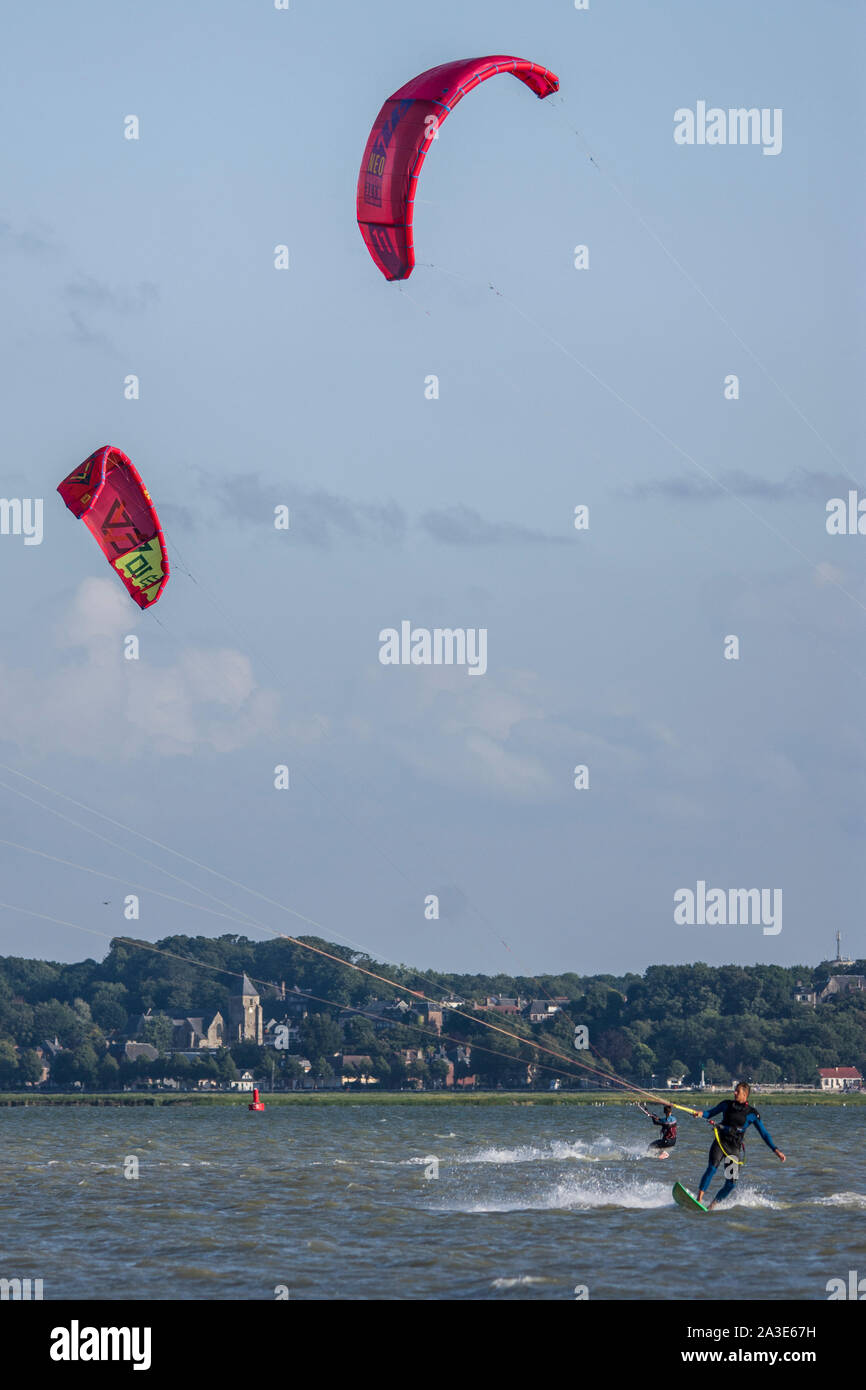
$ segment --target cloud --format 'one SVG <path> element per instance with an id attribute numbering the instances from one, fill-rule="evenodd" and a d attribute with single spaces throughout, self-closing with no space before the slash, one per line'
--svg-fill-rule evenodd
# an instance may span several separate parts
<path id="1" fill-rule="evenodd" d="M 663 721 L 638 709 L 589 708 L 578 715 L 572 686 L 558 684 L 529 669 L 509 668 L 472 681 L 455 668 L 435 667 L 416 672 L 417 680 L 393 667 L 371 674 L 375 712 L 374 738 L 380 750 L 379 761 L 393 770 L 404 769 L 430 788 L 442 787 L 463 801 L 494 801 L 501 808 L 559 806 L 572 795 L 572 768 L 587 763 L 596 800 L 609 803 L 616 797 L 631 799 L 639 793 L 655 798 L 674 766 L 678 789 L 704 786 L 694 767 L 704 750 L 703 732 L 679 734 Z"/>
<path id="2" fill-rule="evenodd" d="M 294 483 L 272 482 L 257 475 L 239 474 L 219 479 L 208 477 L 204 506 L 216 504 L 221 515 L 237 522 L 273 526 L 274 508 L 281 504 L 289 507 L 291 532 L 294 542 L 324 549 L 346 540 L 383 546 L 401 546 L 413 528 L 423 531 L 433 541 L 452 546 L 568 544 L 568 536 L 545 533 L 516 523 L 488 521 L 476 510 L 460 505 L 426 512 L 416 521 L 412 521 L 398 503 L 363 503 L 319 489 L 307 490 Z"/>
<path id="3" fill-rule="evenodd" d="M 117 350 L 112 340 L 101 330 L 93 327 L 89 319 L 90 314 L 103 312 L 122 317 L 143 313 L 160 298 L 158 288 L 153 282 L 141 281 L 135 289 L 114 289 L 90 276 L 82 275 L 65 286 L 62 292 L 67 302 L 67 310 L 74 341 L 85 348 L 96 348 L 116 354 Z"/>
<path id="4" fill-rule="evenodd" d="M 550 748 L 541 746 L 548 731 L 542 698 L 537 694 L 535 679 L 514 671 L 494 681 L 489 675 L 477 681 L 466 681 L 465 671 L 433 667 L 424 673 L 425 679 L 408 691 L 405 682 L 379 678 L 376 685 L 376 704 L 383 731 L 382 742 L 392 758 L 426 781 L 484 797 L 492 794 L 509 802 L 542 802 L 556 794 L 558 784 L 550 769 Z"/>
<path id="5" fill-rule="evenodd" d="M 18 229 L 6 220 L 0 220 L 0 242 L 8 249 L 30 255 L 43 255 L 58 250 L 56 243 L 48 236 L 39 231 L 28 229 Z"/>
<path id="6" fill-rule="evenodd" d="M 240 520 L 273 526 L 274 507 L 283 504 L 289 506 L 291 534 L 296 542 L 322 548 L 329 548 L 334 542 L 347 539 L 363 542 L 398 545 L 404 541 L 408 527 L 406 514 L 396 503 L 374 504 L 355 502 L 321 490 L 306 490 L 295 484 L 269 483 L 254 475 L 239 474 L 211 482 L 212 496 L 216 498 L 222 512 L 236 521 Z"/>
<path id="7" fill-rule="evenodd" d="M 420 519 L 419 524 L 433 539 L 449 545 L 466 546 L 543 544 L 568 543 L 568 537 L 541 532 L 516 523 L 488 521 L 476 510 L 460 505 L 456 505 L 448 508 L 428 511 Z"/>
<path id="8" fill-rule="evenodd" d="M 175 663 L 161 666 L 149 659 L 125 660 L 122 640 L 134 630 L 139 619 L 126 596 L 111 580 L 89 578 L 78 587 L 57 636 L 57 646 L 70 657 L 53 668 L 50 681 L 42 674 L 0 665 L 0 724 L 5 738 L 25 749 L 71 753 L 111 762 L 155 755 L 189 755 L 209 749 L 217 753 L 232 752 L 275 730 L 278 699 L 275 692 L 258 688 L 248 657 L 230 648 L 186 648 Z"/>
<path id="9" fill-rule="evenodd" d="M 121 315 L 140 314 L 159 300 L 159 289 L 153 282 L 141 281 L 135 289 L 114 289 L 90 276 L 79 276 L 77 280 L 69 283 L 63 289 L 63 295 L 74 303 L 97 309 L 101 309 Z"/>
<path id="10" fill-rule="evenodd" d="M 824 501 L 831 496 L 846 495 L 853 481 L 843 475 L 797 469 L 780 481 L 757 477 L 742 470 L 729 470 L 720 474 L 718 482 L 690 474 L 679 475 L 635 484 L 623 492 L 634 500 L 645 500 L 655 497 L 691 502 L 719 501 L 730 500 L 730 494 L 770 501 L 786 501 L 807 498 Z"/>
<path id="11" fill-rule="evenodd" d="M 69 317 L 72 327 L 72 339 L 80 345 L 87 347 L 96 347 L 112 352 L 116 352 L 115 345 L 109 337 L 100 331 L 92 329 L 76 311 L 70 310 Z"/>

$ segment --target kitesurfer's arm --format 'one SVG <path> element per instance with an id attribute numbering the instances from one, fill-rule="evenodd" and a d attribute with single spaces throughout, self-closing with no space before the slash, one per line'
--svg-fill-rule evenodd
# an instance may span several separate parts
<path id="1" fill-rule="evenodd" d="M 785 1155 L 778 1149 L 769 1133 L 763 1124 L 758 1113 L 755 1112 L 748 1117 L 746 1127 L 752 1122 L 764 1141 L 782 1162 L 785 1162 Z"/>
<path id="2" fill-rule="evenodd" d="M 708 1110 L 695 1112 L 697 1116 L 705 1119 L 709 1119 L 723 1112 L 727 1103 L 728 1102 L 723 1101 L 713 1108 Z"/>

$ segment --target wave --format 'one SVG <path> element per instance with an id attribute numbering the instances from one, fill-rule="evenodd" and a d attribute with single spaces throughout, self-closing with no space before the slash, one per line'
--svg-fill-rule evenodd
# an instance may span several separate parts
<path id="1" fill-rule="evenodd" d="M 576 1140 L 571 1142 L 554 1140 L 541 1144 L 531 1144 L 508 1148 L 487 1147 L 475 1152 L 455 1157 L 452 1162 L 464 1164 L 494 1164 L 498 1165 L 556 1160 L 562 1161 L 597 1162 L 630 1160 L 634 1161 L 648 1157 L 646 1146 L 639 1143 L 622 1143 L 605 1136 L 593 1141 Z"/>
<path id="2" fill-rule="evenodd" d="M 553 1282 L 547 1278 L 538 1276 L 520 1276 L 511 1278 L 501 1277 L 491 1281 L 491 1287 L 495 1289 L 510 1289 L 516 1287 L 538 1285 Z"/>
<path id="3" fill-rule="evenodd" d="M 570 1181 L 555 1184 L 543 1192 L 534 1192 L 523 1197 L 516 1195 L 500 1200 L 478 1200 L 457 1204 L 450 1204 L 444 1209 L 468 1214 L 501 1213 L 516 1211 L 588 1211 L 606 1208 L 617 1208 L 627 1210 L 654 1209 L 672 1205 L 670 1190 L 666 1185 L 656 1183 L 640 1184 L 634 1181 L 614 1183 Z"/>
<path id="4" fill-rule="evenodd" d="M 744 1188 L 740 1191 L 733 1193 L 713 1211 L 713 1215 L 728 1210 L 760 1209 L 769 1210 L 786 1210 L 789 1204 L 770 1198 L 758 1188 Z"/>
<path id="5" fill-rule="evenodd" d="M 857 1210 L 866 1210 L 866 1194 L 853 1192 L 842 1192 L 823 1197 L 811 1199 L 810 1205 L 851 1207 Z"/>
<path id="6" fill-rule="evenodd" d="M 537 1188 L 523 1195 L 515 1193 L 501 1198 L 480 1198 L 461 1204 L 449 1204 L 446 1209 L 468 1214 L 503 1213 L 514 1211 L 597 1211 L 605 1209 L 633 1210 L 658 1210 L 675 1206 L 668 1183 L 649 1181 L 644 1182 L 607 1173 L 596 1178 L 572 1178 L 554 1183 L 542 1189 Z M 772 1197 L 758 1187 L 743 1187 L 740 1191 L 732 1194 L 713 1212 L 713 1216 L 731 1212 L 787 1210 L 792 1204 Z M 843 1193 L 814 1200 L 811 1204 L 847 1206 L 866 1211 L 866 1194 Z"/>

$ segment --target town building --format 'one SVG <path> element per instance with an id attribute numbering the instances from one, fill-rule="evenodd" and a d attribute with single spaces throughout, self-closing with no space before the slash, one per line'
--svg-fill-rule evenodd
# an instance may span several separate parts
<path id="1" fill-rule="evenodd" d="M 849 993 L 862 991 L 866 986 L 866 976 L 847 974 L 831 975 L 829 980 L 818 996 L 822 1001 L 829 998 Z"/>
<path id="2" fill-rule="evenodd" d="M 442 1007 L 425 1001 L 422 1007 L 421 1011 L 423 1023 L 438 1035 L 442 1033 L 443 1019 L 443 1012 Z"/>
<path id="3" fill-rule="evenodd" d="M 374 998 L 360 1008 L 349 1007 L 340 1011 L 337 1021 L 341 1024 L 356 1018 L 364 1018 L 377 1028 L 384 1028 L 391 1024 L 404 1022 L 406 1015 L 412 1012 L 408 1003 L 402 999 L 382 1000 Z"/>
<path id="4" fill-rule="evenodd" d="M 819 990 L 809 987 L 798 981 L 794 996 L 795 1001 L 816 1008 L 818 1003 L 827 1001 L 847 994 L 866 990 L 866 976 L 857 974 L 835 974 L 829 976 L 826 984 Z"/>
<path id="5" fill-rule="evenodd" d="M 171 1050 L 176 1051 L 191 1051 L 199 1049 L 217 1049 L 225 1044 L 225 1024 L 222 1016 L 218 1011 L 207 1023 L 203 1016 L 192 1016 L 184 1018 L 172 1018 Z"/>
<path id="6" fill-rule="evenodd" d="M 515 1015 L 521 1013 L 528 1001 L 520 998 L 493 995 L 487 996 L 483 1005 L 473 1004 L 473 1008 L 477 1010 L 483 1009 L 497 1012 L 504 1015 Z"/>
<path id="7" fill-rule="evenodd" d="M 554 1018 L 561 1010 L 560 1004 L 552 1000 L 531 1000 L 527 1011 L 529 1022 L 543 1022 Z"/>
<path id="8" fill-rule="evenodd" d="M 373 1068 L 372 1060 L 369 1055 L 361 1054 L 335 1054 L 334 1061 L 334 1071 L 344 1084 L 358 1082 L 361 1086 L 377 1084 L 379 1079 L 372 1074 Z"/>
<path id="9" fill-rule="evenodd" d="M 228 1046 L 238 1042 L 252 1041 L 261 1046 L 263 1041 L 263 1012 L 260 996 L 253 987 L 247 975 L 244 973 L 240 990 L 229 997 L 229 1016 L 226 1040 Z"/>
<path id="10" fill-rule="evenodd" d="M 819 1083 L 821 1091 L 858 1091 L 862 1089 L 863 1077 L 855 1067 L 847 1066 L 827 1068 L 819 1068 Z"/>

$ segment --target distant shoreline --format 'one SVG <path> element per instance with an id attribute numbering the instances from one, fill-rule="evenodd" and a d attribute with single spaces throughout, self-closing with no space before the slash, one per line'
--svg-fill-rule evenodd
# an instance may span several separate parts
<path id="1" fill-rule="evenodd" d="M 387 1105 L 566 1106 L 630 1105 L 643 1098 L 606 1091 L 565 1093 L 537 1092 L 530 1094 L 515 1092 L 381 1092 L 299 1091 L 262 1093 L 266 1106 L 299 1105 Z M 247 1107 L 251 1098 L 249 1093 L 198 1094 L 194 1093 L 69 1093 L 33 1094 L 10 1092 L 0 1094 L 0 1107 L 89 1106 L 222 1106 Z M 751 1093 L 753 1102 L 780 1105 L 866 1105 L 866 1092 L 831 1093 L 805 1090 L 797 1093 L 763 1090 Z M 670 1103 L 703 1110 L 726 1098 L 728 1092 L 718 1091 L 710 1093 L 677 1091 Z"/>

